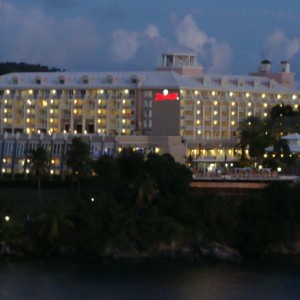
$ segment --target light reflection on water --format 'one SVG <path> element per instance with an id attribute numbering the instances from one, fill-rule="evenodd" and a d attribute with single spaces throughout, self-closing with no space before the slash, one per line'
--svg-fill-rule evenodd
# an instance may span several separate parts
<path id="1" fill-rule="evenodd" d="M 179 300 L 191 300 L 200 299 L 209 300 L 236 299 L 240 300 L 269 299 L 300 299 L 300 261 L 260 261 L 237 264 L 218 263 L 170 262 L 124 263 L 116 263 L 56 261 L 49 262 L 37 261 L 18 261 L 12 262 L 0 261 L 0 299 L 11 300 L 27 299 L 56 300 L 64 299 L 81 300 L 95 299 L 116 300 L 132 299 Z"/>

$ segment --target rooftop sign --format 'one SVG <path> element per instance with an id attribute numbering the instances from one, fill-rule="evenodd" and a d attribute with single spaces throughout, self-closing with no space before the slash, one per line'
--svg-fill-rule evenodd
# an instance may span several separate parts
<path id="1" fill-rule="evenodd" d="M 170 101 L 179 100 L 179 96 L 177 92 L 171 93 L 166 89 L 162 92 L 164 93 L 156 93 L 155 96 L 154 100 L 155 102 L 160 101 Z"/>

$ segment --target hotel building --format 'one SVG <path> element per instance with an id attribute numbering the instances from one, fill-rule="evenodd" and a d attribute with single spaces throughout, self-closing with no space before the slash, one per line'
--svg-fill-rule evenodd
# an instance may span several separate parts
<path id="1" fill-rule="evenodd" d="M 28 153 L 40 145 L 47 149 L 51 158 L 50 170 L 52 174 L 61 174 L 65 171 L 64 158 L 67 147 L 74 136 L 80 136 L 91 145 L 91 154 L 94 159 L 106 153 L 114 155 L 124 148 L 132 147 L 135 151 L 166 153 L 171 153 L 177 161 L 184 162 L 188 156 L 193 157 L 195 167 L 204 166 L 214 166 L 234 163 L 238 158 L 234 148 L 238 141 L 238 128 L 239 122 L 250 116 L 257 116 L 261 118 L 267 118 L 271 108 L 278 103 L 288 104 L 297 110 L 300 103 L 300 92 L 294 88 L 294 73 L 290 72 L 289 62 L 281 62 L 282 70 L 278 73 L 272 73 L 269 61 L 263 61 L 257 72 L 250 75 L 221 75 L 205 74 L 198 63 L 194 54 L 180 53 L 164 53 L 161 66 L 150 72 L 60 72 L 38 73 L 12 73 L 0 76 L 0 173 L 20 173 L 29 172 L 30 163 Z"/>

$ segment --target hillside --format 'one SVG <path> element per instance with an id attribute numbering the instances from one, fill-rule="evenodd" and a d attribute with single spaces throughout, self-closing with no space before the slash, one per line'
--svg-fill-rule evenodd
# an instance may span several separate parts
<path id="1" fill-rule="evenodd" d="M 6 62 L 4 63 L 0 63 L 0 75 L 2 75 L 13 72 L 48 72 L 65 71 L 57 68 L 49 68 L 49 67 L 38 64 L 37 65 L 29 64 L 23 62 L 19 63 L 11 62 Z"/>

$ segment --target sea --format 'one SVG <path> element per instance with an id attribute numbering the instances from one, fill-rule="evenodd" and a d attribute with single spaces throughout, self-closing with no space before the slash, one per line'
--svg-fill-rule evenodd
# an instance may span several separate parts
<path id="1" fill-rule="evenodd" d="M 199 299 L 210 300 L 249 300 L 261 299 L 266 300 L 287 300 L 300 299 L 300 259 L 273 259 L 254 259 L 237 263 L 202 261 L 165 261 L 127 262 L 121 261 L 115 262 L 87 260 L 76 261 L 54 260 L 0 260 L 0 300 L 60 300 L 64 299 L 77 300 L 99 299 L 108 300 L 193 300 Z"/>

